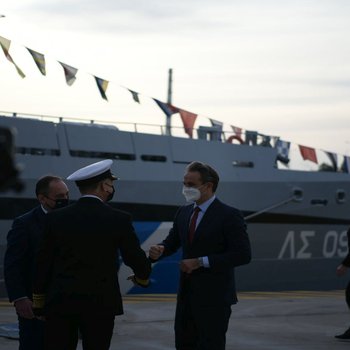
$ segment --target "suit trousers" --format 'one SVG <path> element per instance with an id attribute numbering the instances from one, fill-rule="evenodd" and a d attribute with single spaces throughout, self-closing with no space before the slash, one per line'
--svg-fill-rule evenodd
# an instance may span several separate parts
<path id="1" fill-rule="evenodd" d="M 44 350 L 44 330 L 45 322 L 37 319 L 26 319 L 18 316 L 19 329 L 19 350 Z"/>
<path id="2" fill-rule="evenodd" d="M 226 334 L 231 313 L 231 305 L 211 306 L 201 306 L 190 300 L 190 297 L 182 296 L 184 297 L 178 299 L 175 317 L 175 345 L 177 350 L 224 350 L 226 343 Z"/>
<path id="3" fill-rule="evenodd" d="M 115 314 L 91 314 L 86 313 L 82 314 L 67 315 L 63 314 L 50 314 L 46 317 L 45 350 L 75 350 L 78 342 L 78 331 L 80 331 L 82 339 L 82 345 L 84 350 L 108 350 L 109 348 L 113 333 Z"/>

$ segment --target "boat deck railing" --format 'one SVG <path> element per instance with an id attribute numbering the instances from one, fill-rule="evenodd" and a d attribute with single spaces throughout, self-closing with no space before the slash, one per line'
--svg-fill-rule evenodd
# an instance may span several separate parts
<path id="1" fill-rule="evenodd" d="M 95 127 L 106 128 L 129 132 L 162 135 L 187 138 L 226 143 L 239 144 L 249 146 L 276 148 L 279 138 L 278 136 L 265 135 L 256 131 L 239 129 L 223 130 L 222 125 L 202 126 L 195 128 L 186 130 L 183 126 L 169 126 L 157 124 L 102 120 L 97 121 L 93 119 L 74 117 L 67 117 L 47 115 L 38 115 L 25 113 L 3 112 L 0 111 L 0 116 L 33 119 L 45 121 L 50 121 L 54 123 L 69 123 L 90 125 Z M 325 151 L 320 151 L 318 155 L 319 162 L 316 164 L 309 161 L 304 161 L 301 157 L 298 145 L 291 143 L 288 157 L 283 157 L 276 149 L 276 168 L 284 170 L 321 171 L 340 172 L 344 172 L 342 164 L 335 164 L 330 161 Z M 345 159 L 344 156 L 339 155 L 338 160 Z M 244 166 L 251 167 L 248 163 Z"/>
<path id="2" fill-rule="evenodd" d="M 14 117 L 36 119 L 44 121 L 50 121 L 56 123 L 70 123 L 87 124 L 109 128 L 115 128 L 122 131 L 126 131 L 138 133 L 146 133 L 189 138 L 189 131 L 193 139 L 203 139 L 209 141 L 214 141 L 252 145 L 258 145 L 268 147 L 274 147 L 275 142 L 280 137 L 265 135 L 256 131 L 242 130 L 238 133 L 231 130 L 223 130 L 222 126 L 200 126 L 197 128 L 193 128 L 186 133 L 183 126 L 173 126 L 169 127 L 165 125 L 145 123 L 126 122 L 106 120 L 99 120 L 97 121 L 93 119 L 74 117 L 67 117 L 47 115 L 41 114 L 42 115 L 24 113 L 10 112 L 4 112 L 0 111 L 0 115 L 10 117 Z"/>

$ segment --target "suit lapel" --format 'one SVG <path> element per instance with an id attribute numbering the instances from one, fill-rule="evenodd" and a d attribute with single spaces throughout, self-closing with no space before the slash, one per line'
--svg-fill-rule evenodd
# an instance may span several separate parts
<path id="1" fill-rule="evenodd" d="M 35 220 L 40 232 L 42 232 L 44 230 L 45 216 L 46 215 L 42 209 L 41 206 L 39 206 L 35 208 L 34 214 Z"/>

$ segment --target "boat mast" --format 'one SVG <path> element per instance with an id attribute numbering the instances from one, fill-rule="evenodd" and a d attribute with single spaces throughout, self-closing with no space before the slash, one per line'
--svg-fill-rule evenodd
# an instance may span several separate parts
<path id="1" fill-rule="evenodd" d="M 168 104 L 172 104 L 172 69 L 171 67 L 168 71 L 168 87 L 167 102 Z M 167 115 L 166 120 L 166 135 L 171 135 L 171 115 Z"/>

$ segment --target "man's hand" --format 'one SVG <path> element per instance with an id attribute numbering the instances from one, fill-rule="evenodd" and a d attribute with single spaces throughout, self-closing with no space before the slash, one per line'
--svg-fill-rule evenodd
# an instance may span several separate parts
<path id="1" fill-rule="evenodd" d="M 126 279 L 132 281 L 135 286 L 139 286 L 145 288 L 147 288 L 149 285 L 149 279 L 144 280 L 139 278 L 138 277 L 134 275 L 131 275 Z"/>
<path id="2" fill-rule="evenodd" d="M 348 267 L 342 264 L 338 266 L 336 270 L 336 274 L 337 276 L 341 276 L 345 275 L 345 274 L 347 271 Z"/>
<path id="3" fill-rule="evenodd" d="M 180 270 L 186 273 L 191 274 L 193 270 L 195 270 L 202 266 L 200 264 L 200 263 L 198 258 L 194 258 L 190 259 L 185 259 L 180 262 Z"/>
<path id="4" fill-rule="evenodd" d="M 28 298 L 25 298 L 15 301 L 14 305 L 16 309 L 17 314 L 21 317 L 27 319 L 33 319 L 35 316 L 33 312 L 32 305 L 32 301 Z"/>
<path id="5" fill-rule="evenodd" d="M 154 260 L 158 260 L 161 255 L 163 254 L 164 250 L 164 246 L 162 245 L 154 245 L 150 247 L 149 252 L 149 257 Z"/>

